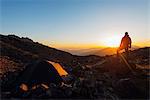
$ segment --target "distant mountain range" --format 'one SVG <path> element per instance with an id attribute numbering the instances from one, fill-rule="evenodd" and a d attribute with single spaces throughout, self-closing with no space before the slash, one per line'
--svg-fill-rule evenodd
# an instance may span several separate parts
<path id="1" fill-rule="evenodd" d="M 88 55 L 92 55 L 103 56 L 116 54 L 117 48 L 113 47 L 108 47 L 104 48 L 95 48 L 83 49 L 79 49 L 73 50 L 65 49 L 63 50 L 71 53 L 75 55 L 85 56 Z M 134 50 L 139 48 L 141 47 L 136 46 L 132 46 L 131 50 Z"/>

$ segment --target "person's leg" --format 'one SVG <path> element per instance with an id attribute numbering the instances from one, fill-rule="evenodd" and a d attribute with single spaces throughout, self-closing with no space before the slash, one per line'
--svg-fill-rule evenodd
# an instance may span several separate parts
<path id="1" fill-rule="evenodd" d="M 128 48 L 125 48 L 125 52 L 127 53 L 128 52 Z"/>
<path id="2" fill-rule="evenodd" d="M 128 52 L 128 48 L 129 47 L 125 48 L 125 53 L 127 60 L 128 58 L 129 55 L 128 54 L 129 50 Z"/>

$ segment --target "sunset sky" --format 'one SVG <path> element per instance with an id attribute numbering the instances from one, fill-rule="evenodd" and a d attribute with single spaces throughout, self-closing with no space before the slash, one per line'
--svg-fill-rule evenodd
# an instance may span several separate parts
<path id="1" fill-rule="evenodd" d="M 23 36 L 28 37 L 34 40 L 53 47 L 60 48 L 84 48 L 110 46 L 115 46 L 119 45 L 121 38 L 124 34 L 127 31 L 131 37 L 134 45 L 141 46 L 150 46 L 150 1 L 148 0 L 0 0 L 0 18 L 1 26 L 0 33 L 5 35 L 6 34 L 14 34 L 22 37 Z"/>

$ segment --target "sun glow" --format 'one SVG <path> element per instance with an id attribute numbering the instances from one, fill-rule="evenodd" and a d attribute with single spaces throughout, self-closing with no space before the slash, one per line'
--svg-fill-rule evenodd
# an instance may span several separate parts
<path id="1" fill-rule="evenodd" d="M 103 41 L 103 45 L 109 47 L 118 47 L 121 41 L 121 37 L 119 36 L 111 36 L 113 37 L 105 38 Z"/>

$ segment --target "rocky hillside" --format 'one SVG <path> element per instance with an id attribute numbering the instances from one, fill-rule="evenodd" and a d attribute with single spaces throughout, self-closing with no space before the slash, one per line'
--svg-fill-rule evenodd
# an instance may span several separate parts
<path id="1" fill-rule="evenodd" d="M 41 44 L 37 42 L 32 41 L 31 39 L 22 37 L 21 39 L 20 37 L 13 35 L 7 35 L 9 36 L 0 35 L 1 52 L 1 55 L 4 56 L 10 56 L 8 57 L 19 59 L 24 62 L 27 62 L 32 59 L 38 59 L 36 58 L 51 60 L 59 60 L 61 61 L 63 57 L 63 61 L 69 61 L 73 59 L 73 56 L 70 54 L 66 52 L 58 50 L 54 48 L 49 47 Z"/>
<path id="2" fill-rule="evenodd" d="M 80 65 L 81 66 L 87 64 L 95 63 L 104 58 L 97 56 L 83 56 L 85 57 L 80 56 L 76 56 L 71 54 L 67 52 L 62 51 L 54 48 L 49 47 L 37 42 L 35 42 L 32 40 L 26 37 L 21 37 L 21 38 L 17 36 L 13 35 L 0 35 L 0 48 L 1 52 L 0 53 L 1 59 L 8 58 L 12 61 L 16 63 L 19 63 L 19 68 L 21 68 L 20 66 L 24 67 L 25 65 L 35 60 L 39 60 L 40 59 L 44 60 L 48 60 L 61 63 L 67 67 L 66 69 L 70 69 L 75 68 Z"/>

